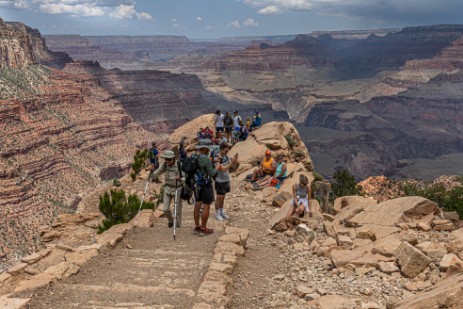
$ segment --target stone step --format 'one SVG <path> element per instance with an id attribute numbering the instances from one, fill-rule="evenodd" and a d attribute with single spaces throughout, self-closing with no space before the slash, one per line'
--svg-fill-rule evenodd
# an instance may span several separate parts
<path id="1" fill-rule="evenodd" d="M 179 308 L 179 304 L 190 304 L 189 308 L 194 301 L 195 293 L 193 290 L 184 288 L 175 288 L 166 285 L 150 286 L 145 286 L 115 282 L 109 286 L 97 285 L 73 284 L 63 284 L 60 293 L 63 304 L 66 304 L 66 308 L 162 308 Z M 52 308 L 60 308 L 60 304 L 55 303 Z"/>

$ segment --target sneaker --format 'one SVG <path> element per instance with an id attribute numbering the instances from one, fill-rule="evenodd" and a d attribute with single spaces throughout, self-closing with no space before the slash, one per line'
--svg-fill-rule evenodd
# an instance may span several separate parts
<path id="1" fill-rule="evenodd" d="M 214 232 L 213 229 L 211 229 L 204 227 L 205 228 L 201 227 L 200 226 L 200 230 L 203 235 L 208 235 L 213 233 Z"/>
<path id="2" fill-rule="evenodd" d="M 215 218 L 217 221 L 223 221 L 224 219 L 224 218 L 220 213 L 216 213 Z"/>
<path id="3" fill-rule="evenodd" d="M 226 220 L 230 220 L 230 216 L 229 216 L 226 214 L 225 213 L 221 213 L 221 217 Z"/>
<path id="4" fill-rule="evenodd" d="M 201 227 L 195 227 L 193 231 L 193 234 L 199 235 L 197 234 L 201 233 Z"/>
<path id="5" fill-rule="evenodd" d="M 174 224 L 172 223 L 174 222 L 169 222 L 168 224 L 168 228 L 172 228 Z"/>

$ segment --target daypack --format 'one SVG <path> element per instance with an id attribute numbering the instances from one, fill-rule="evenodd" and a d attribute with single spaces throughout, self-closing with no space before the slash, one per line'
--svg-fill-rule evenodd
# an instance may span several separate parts
<path id="1" fill-rule="evenodd" d="M 185 159 L 182 165 L 182 169 L 186 174 L 187 177 L 193 177 L 193 176 L 199 169 L 199 165 L 198 160 L 199 156 L 194 154 Z"/>
<path id="2" fill-rule="evenodd" d="M 227 127 L 232 127 L 233 125 L 233 118 L 230 116 L 225 116 L 224 121 L 224 126 Z"/>

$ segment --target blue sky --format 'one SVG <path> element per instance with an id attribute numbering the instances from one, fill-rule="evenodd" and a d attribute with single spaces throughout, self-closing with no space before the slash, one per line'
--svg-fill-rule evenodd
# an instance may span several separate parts
<path id="1" fill-rule="evenodd" d="M 39 30 L 44 34 L 118 35 L 185 35 L 191 38 L 217 38 L 235 36 L 251 36 L 307 33 L 318 30 L 341 30 L 391 28 L 419 25 L 463 23 L 463 0 L 457 0 L 0 0 L 0 17 L 6 21 L 19 21 Z"/>

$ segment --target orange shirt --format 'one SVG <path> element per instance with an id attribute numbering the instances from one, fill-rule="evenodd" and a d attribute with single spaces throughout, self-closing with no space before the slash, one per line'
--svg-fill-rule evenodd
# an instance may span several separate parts
<path id="1" fill-rule="evenodd" d="M 271 158 L 268 160 L 265 158 L 262 162 L 261 164 L 263 172 L 267 174 L 273 174 L 275 172 L 275 168 L 272 166 L 274 162 L 275 162 L 273 158 Z"/>

